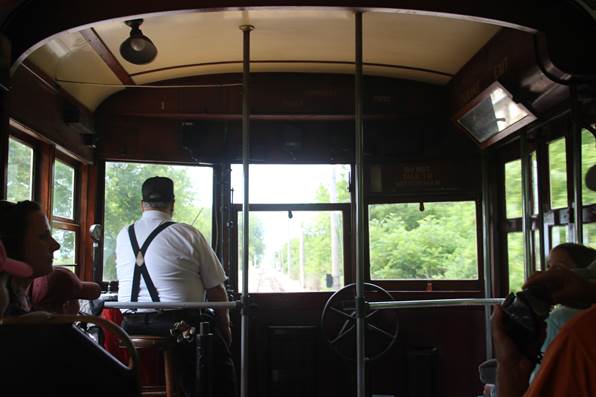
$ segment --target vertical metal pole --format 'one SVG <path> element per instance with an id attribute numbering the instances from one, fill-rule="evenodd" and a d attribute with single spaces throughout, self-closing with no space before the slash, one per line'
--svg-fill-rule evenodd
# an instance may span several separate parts
<path id="1" fill-rule="evenodd" d="M 242 152 L 244 187 L 243 208 L 243 245 L 242 268 L 242 294 L 241 298 L 242 304 L 241 333 L 241 397 L 248 397 L 248 392 L 247 384 L 248 378 L 248 324 L 249 320 L 248 313 L 248 280 L 249 240 L 249 138 L 250 134 L 249 127 L 249 88 L 250 66 L 250 32 L 255 28 L 251 25 L 243 25 L 239 27 L 243 32 L 243 69 L 242 112 Z"/>
<path id="2" fill-rule="evenodd" d="M 487 154 L 483 151 L 482 156 L 482 207 L 483 241 L 483 261 L 485 298 L 492 298 L 492 273 L 490 264 L 491 254 L 490 223 L 490 192 L 488 164 Z M 487 360 L 493 357 L 492 340 L 491 311 L 491 307 L 487 305 L 484 307 L 485 315 L 485 335 L 486 357 Z"/>
<path id="3" fill-rule="evenodd" d="M 573 201 L 574 243 L 583 244 L 582 210 L 583 212 L 582 191 L 583 182 L 581 164 L 581 127 L 579 121 L 577 98 L 577 88 L 575 84 L 571 84 L 571 89 L 572 111 L 571 115 L 572 141 L 572 164 L 573 186 Z"/>
<path id="4" fill-rule="evenodd" d="M 532 259 L 533 255 L 532 250 L 533 246 L 531 224 L 531 205 L 530 166 L 530 157 L 528 151 L 527 135 L 526 132 L 522 132 L 520 139 L 521 165 L 522 169 L 522 226 L 524 242 L 524 248 L 525 280 L 533 273 Z"/>
<path id="5" fill-rule="evenodd" d="M 537 199 L 538 211 L 538 225 L 540 249 L 539 252 L 539 261 L 540 265 L 539 270 L 544 271 L 546 267 L 546 257 L 547 253 L 546 240 L 546 232 L 544 218 L 545 218 L 544 213 L 550 207 L 547 202 L 549 177 L 547 163 L 548 159 L 547 155 L 548 149 L 542 134 L 537 136 L 537 147 L 536 151 L 537 155 L 537 171 L 538 193 Z"/>
<path id="6" fill-rule="evenodd" d="M 362 99 L 362 12 L 358 11 L 355 15 L 355 188 L 356 248 L 356 327 L 357 339 L 356 343 L 357 375 L 357 397 L 365 397 L 366 390 L 365 377 L 365 321 L 364 280 L 363 272 L 364 268 L 364 244 L 363 233 L 364 229 L 363 172 L 363 136 Z"/>

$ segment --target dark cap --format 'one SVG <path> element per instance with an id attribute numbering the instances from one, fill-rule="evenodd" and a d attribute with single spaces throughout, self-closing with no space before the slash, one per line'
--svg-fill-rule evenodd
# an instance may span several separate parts
<path id="1" fill-rule="evenodd" d="M 142 186 L 142 200 L 146 202 L 169 202 L 174 200 L 173 182 L 170 178 L 164 177 L 151 177 L 144 182 Z"/>

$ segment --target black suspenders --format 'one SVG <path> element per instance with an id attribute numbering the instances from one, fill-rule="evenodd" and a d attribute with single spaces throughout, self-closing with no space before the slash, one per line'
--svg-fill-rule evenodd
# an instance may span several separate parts
<path id="1" fill-rule="evenodd" d="M 134 228 L 134 224 L 130 225 L 128 229 L 129 236 L 135 258 L 135 262 L 130 302 L 137 302 L 140 288 L 140 276 L 142 275 L 150 295 L 153 302 L 160 302 L 159 296 L 146 267 L 144 256 L 150 244 L 159 233 L 169 226 L 176 222 L 169 221 L 161 224 L 151 232 L 140 249 L 139 247 Z"/>

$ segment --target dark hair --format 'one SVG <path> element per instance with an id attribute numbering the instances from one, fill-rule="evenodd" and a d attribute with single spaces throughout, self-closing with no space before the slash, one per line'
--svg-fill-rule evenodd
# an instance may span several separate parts
<path id="1" fill-rule="evenodd" d="M 596 250 L 592 248 L 580 244 L 572 243 L 563 243 L 553 248 L 553 250 L 564 250 L 574 262 L 576 267 L 580 268 L 584 268 L 590 265 L 596 258 Z"/>
<path id="2" fill-rule="evenodd" d="M 29 221 L 28 219 L 30 214 L 41 211 L 40 205 L 35 202 L 27 200 L 16 203 L 2 200 L 0 203 L 0 237 L 4 244 L 8 256 L 18 260 L 23 260 L 23 244 Z"/>

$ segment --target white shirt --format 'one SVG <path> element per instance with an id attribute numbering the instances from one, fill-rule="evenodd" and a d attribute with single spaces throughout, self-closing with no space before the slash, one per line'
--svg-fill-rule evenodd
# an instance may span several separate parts
<path id="1" fill-rule="evenodd" d="M 226 275 L 216 255 L 201 233 L 192 226 L 181 223 L 176 223 L 161 231 L 150 244 L 145 256 L 145 264 L 152 281 L 156 288 L 161 302 L 201 302 L 205 300 L 205 290 L 212 288 L 226 281 Z M 121 230 L 117 237 L 116 254 L 116 269 L 119 282 L 118 301 L 125 302 L 130 302 L 133 275 L 136 264 L 136 259 L 131 245 L 127 226 Z M 134 228 L 140 248 L 150 233 L 162 223 L 172 219 L 162 211 L 143 211 L 141 219 L 134 223 Z M 138 302 L 152 302 L 151 298 L 141 275 Z"/>

